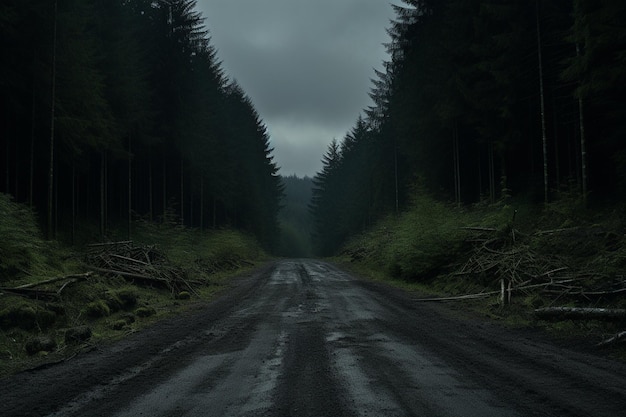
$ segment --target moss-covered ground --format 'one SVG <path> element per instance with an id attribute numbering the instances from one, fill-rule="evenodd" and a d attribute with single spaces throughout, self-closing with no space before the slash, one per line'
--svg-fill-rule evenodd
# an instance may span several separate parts
<path id="1" fill-rule="evenodd" d="M 335 260 L 361 274 L 415 292 L 417 298 L 460 298 L 446 302 L 470 314 L 480 314 L 510 326 L 540 328 L 559 338 L 573 337 L 586 340 L 592 345 L 626 329 L 626 323 L 595 321 L 539 321 L 534 314 L 535 308 L 560 306 L 583 307 L 626 308 L 626 212 L 622 206 L 584 208 L 580 201 L 566 194 L 548 205 L 531 204 L 524 200 L 507 199 L 493 204 L 486 203 L 460 207 L 440 202 L 426 195 L 420 195 L 406 212 L 386 218 L 350 241 Z M 486 294 L 478 298 L 462 298 L 472 294 Z M 505 299 L 501 298 L 501 284 L 505 285 Z"/>
<path id="2" fill-rule="evenodd" d="M 122 338 L 151 323 L 209 300 L 225 287 L 232 277 L 266 260 L 267 256 L 254 239 L 237 231 L 225 230 L 198 231 L 181 227 L 173 223 L 157 224 L 137 220 L 133 225 L 132 240 L 134 246 L 153 248 L 164 257 L 161 264 L 178 271 L 193 285 L 176 293 L 165 287 L 112 274 L 92 273 L 87 277 L 83 276 L 90 271 L 87 253 L 95 249 L 87 245 L 94 242 L 84 238 L 80 244 L 72 246 L 44 240 L 37 225 L 36 216 L 27 207 L 13 202 L 5 195 L 0 194 L 0 313 L 0 376 L 52 362 L 64 360 L 79 351 L 95 348 L 100 344 Z M 68 277 L 51 283 L 30 287 L 28 291 L 16 292 L 10 290 L 34 284 L 56 277 Z M 113 231 L 109 240 L 127 240 L 127 235 Z"/>

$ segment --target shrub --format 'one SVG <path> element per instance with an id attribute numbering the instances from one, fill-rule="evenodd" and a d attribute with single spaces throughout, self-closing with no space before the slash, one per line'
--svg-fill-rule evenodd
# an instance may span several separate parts
<path id="1" fill-rule="evenodd" d="M 31 339 L 27 341 L 25 345 L 25 349 L 28 355 L 34 355 L 40 352 L 50 352 L 55 350 L 57 346 L 56 341 L 49 337 L 39 336 Z"/>
<path id="2" fill-rule="evenodd" d="M 347 245 L 345 252 L 374 265 L 392 276 L 408 280 L 428 280 L 442 272 L 450 263 L 454 262 L 463 248 L 464 231 L 460 227 L 466 225 L 467 216 L 462 210 L 437 201 L 426 195 L 417 197 L 409 210 L 397 217 L 390 217 L 382 221 L 371 230 L 353 240 Z"/>
<path id="3" fill-rule="evenodd" d="M 136 316 L 146 318 L 144 317 L 149 317 L 156 314 L 156 310 L 152 307 L 144 306 L 146 307 L 141 307 L 135 310 L 135 312 Z"/>
<path id="4" fill-rule="evenodd" d="M 90 339 L 92 335 L 92 331 L 90 327 L 86 326 L 79 326 L 66 330 L 65 335 L 65 343 L 69 345 L 76 344 L 86 341 Z"/>
<path id="5" fill-rule="evenodd" d="M 93 318 L 97 318 L 109 316 L 111 312 L 111 310 L 107 303 L 103 300 L 98 300 L 91 302 L 86 305 L 83 311 L 86 316 Z"/>
<path id="6" fill-rule="evenodd" d="M 105 295 L 106 297 L 106 303 L 109 307 L 112 312 L 115 312 L 121 310 L 125 310 L 133 308 L 137 303 L 139 297 L 137 292 L 134 288 L 130 287 L 125 287 L 120 289 L 110 290 L 106 291 Z"/>
<path id="7" fill-rule="evenodd" d="M 123 319 L 119 319 L 110 324 L 110 328 L 113 330 L 120 330 L 124 328 L 124 327 L 128 325 L 127 321 Z"/>
<path id="8" fill-rule="evenodd" d="M 28 207 L 13 202 L 10 196 L 0 193 L 0 236 L 3 236 L 0 240 L 0 282 L 14 279 L 25 271 L 29 271 L 38 265 L 46 262 L 43 256 L 45 243 L 37 226 L 35 215 Z"/>
<path id="9" fill-rule="evenodd" d="M 191 296 L 189 292 L 187 291 L 182 291 L 177 295 L 177 299 L 182 300 L 186 300 L 190 299 Z"/>

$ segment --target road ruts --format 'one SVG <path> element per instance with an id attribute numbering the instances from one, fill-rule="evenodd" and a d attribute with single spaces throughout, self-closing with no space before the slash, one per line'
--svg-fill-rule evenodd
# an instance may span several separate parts
<path id="1" fill-rule="evenodd" d="M 70 362 L 2 381 L 0 415 L 7 416 L 292 416 L 586 416 L 619 416 L 626 410 L 626 367 L 621 363 L 559 347 L 535 337 L 488 322 L 446 314 L 445 307 L 419 303 L 401 291 L 359 279 L 329 264 L 318 260 L 282 260 L 250 277 L 222 298 L 196 312 L 158 325 L 116 345 L 82 356 Z M 26 388 L 47 385 L 38 403 L 38 392 Z"/>

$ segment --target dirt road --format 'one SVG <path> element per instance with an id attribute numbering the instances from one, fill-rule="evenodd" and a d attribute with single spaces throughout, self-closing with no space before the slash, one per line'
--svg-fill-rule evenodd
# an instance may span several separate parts
<path id="1" fill-rule="evenodd" d="M 0 416 L 23 416 L 395 416 L 617 416 L 626 414 L 626 365 L 563 348 L 524 333 L 474 319 L 459 319 L 445 313 L 445 306 L 416 302 L 400 291 L 357 279 L 324 262 L 309 260 L 288 260 L 277 262 L 256 273 L 238 280 L 234 288 L 215 302 L 141 332 L 121 342 L 74 358 L 68 362 L 0 380 Z"/>

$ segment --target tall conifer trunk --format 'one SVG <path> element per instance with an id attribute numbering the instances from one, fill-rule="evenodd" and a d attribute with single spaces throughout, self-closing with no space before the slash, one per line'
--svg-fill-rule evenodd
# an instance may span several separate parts
<path id="1" fill-rule="evenodd" d="M 32 210 L 33 206 L 33 198 L 34 164 L 34 148 L 35 130 L 36 108 L 36 78 L 35 73 L 36 57 L 36 53 L 34 50 L 33 57 L 33 75 L 32 96 L 31 123 L 30 147 L 29 152 L 29 187 L 28 196 L 29 206 Z"/>
<path id="2" fill-rule="evenodd" d="M 216 201 L 216 197 L 217 196 L 213 195 L 213 203 L 212 222 L 212 228 L 215 229 L 216 229 L 216 209 L 217 205 Z"/>
<path id="3" fill-rule="evenodd" d="M 184 161 L 182 156 L 181 155 L 180 168 L 180 201 L 181 209 L 180 213 L 181 221 L 181 226 L 184 226 L 184 172 Z"/>
<path id="4" fill-rule="evenodd" d="M 105 221 L 106 223 L 105 214 L 105 174 L 106 176 L 105 163 L 106 163 L 104 150 L 101 151 L 100 176 L 100 233 L 102 241 L 106 240 L 105 239 Z"/>
<path id="5" fill-rule="evenodd" d="M 149 185 L 148 183 L 149 212 L 149 216 L 150 222 L 152 222 L 154 213 L 153 208 L 153 168 L 152 153 L 152 149 L 153 148 L 149 147 L 148 162 L 149 165 L 148 170 L 148 179 Z"/>
<path id="6" fill-rule="evenodd" d="M 453 124 L 452 132 L 453 146 L 453 168 L 454 180 L 455 202 L 459 207 L 461 203 L 461 187 L 460 164 L 460 154 L 459 147 L 458 126 L 456 120 Z"/>
<path id="7" fill-rule="evenodd" d="M 164 223 L 166 222 L 167 206 L 167 193 L 166 195 L 167 188 L 166 181 L 167 183 L 166 172 L 166 156 L 164 151 L 163 158 L 163 165 L 162 169 L 163 185 L 162 193 L 163 207 L 163 212 L 162 210 L 163 215 L 162 222 Z"/>
<path id="8" fill-rule="evenodd" d="M 583 202 L 586 207 L 587 204 L 588 185 L 587 174 L 587 166 L 586 143 L 584 124 L 584 105 L 582 95 L 580 92 L 578 95 L 579 123 L 580 145 L 581 168 L 582 186 L 582 194 Z M 576 47 L 577 56 L 581 55 L 580 54 L 580 47 L 577 42 Z"/>
<path id="9" fill-rule="evenodd" d="M 204 177 L 201 177 L 200 182 L 200 230 L 202 233 L 204 226 Z"/>
<path id="10" fill-rule="evenodd" d="M 495 190 L 495 171 L 494 156 L 493 141 L 489 139 L 488 146 L 488 156 L 489 178 L 489 186 L 490 198 L 491 204 L 495 202 L 496 193 Z"/>
<path id="11" fill-rule="evenodd" d="M 47 237 L 49 240 L 53 238 L 53 225 L 52 221 L 53 199 L 54 173 L 54 138 L 55 116 L 55 104 L 56 72 L 56 59 L 57 37 L 57 0 L 54 1 L 54 19 L 53 42 L 51 89 L 51 116 L 50 139 L 49 171 L 48 178 L 48 191 L 47 214 Z"/>
<path id="12" fill-rule="evenodd" d="M 128 222 L 127 226 L 128 228 L 127 236 L 128 240 L 131 240 L 132 211 L 132 138 L 129 132 L 128 157 L 128 214 L 127 212 L 128 218 L 127 220 Z"/>
<path id="13" fill-rule="evenodd" d="M 540 104 L 541 112 L 540 110 L 542 137 L 543 159 L 544 196 L 544 203 L 548 203 L 548 170 L 547 147 L 546 125 L 545 116 L 545 104 L 543 72 L 541 35 L 539 14 L 540 8 L 540 1 L 537 0 L 536 5 L 536 20 L 537 44 L 539 71 Z"/>
<path id="14" fill-rule="evenodd" d="M 76 214 L 76 178 L 75 171 L 76 173 L 75 162 L 75 157 L 72 160 L 72 185 L 71 208 L 71 244 L 73 245 L 75 244 Z"/>

